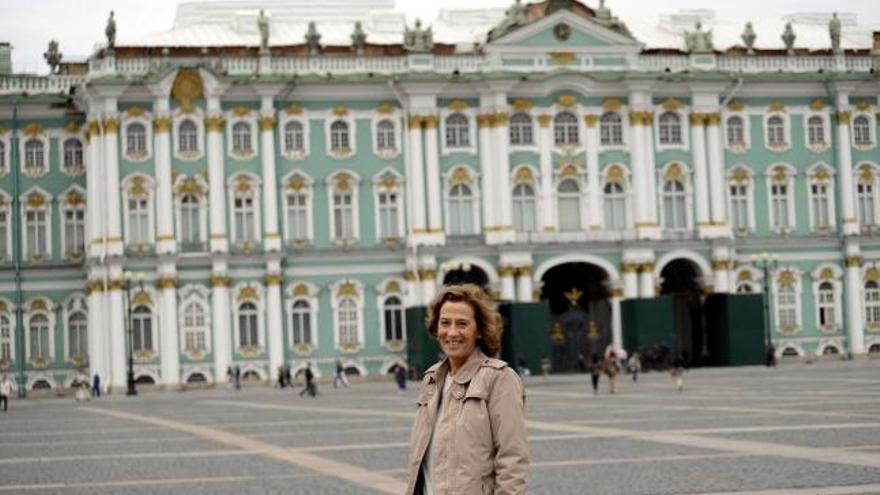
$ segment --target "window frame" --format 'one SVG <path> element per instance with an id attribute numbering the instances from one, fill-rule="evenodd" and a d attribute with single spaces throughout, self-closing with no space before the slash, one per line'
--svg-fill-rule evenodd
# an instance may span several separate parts
<path id="1" fill-rule="evenodd" d="M 19 138 L 19 153 L 20 171 L 22 175 L 28 178 L 39 178 L 44 176 L 50 172 L 50 155 L 51 151 L 49 137 L 44 133 L 38 135 L 24 136 Z M 39 168 L 28 165 L 28 145 L 30 144 L 39 145 L 41 150 L 41 158 L 42 162 Z"/>
<path id="2" fill-rule="evenodd" d="M 252 249 L 260 245 L 262 241 L 262 204 L 261 200 L 262 182 L 257 175 L 247 172 L 240 172 L 231 176 L 227 180 L 227 189 L 229 205 L 229 238 L 232 244 L 241 249 Z M 251 199 L 250 212 L 252 210 L 254 235 L 253 239 L 247 239 L 238 232 L 237 221 L 236 198 Z"/>
<path id="3" fill-rule="evenodd" d="M 334 335 L 334 348 L 344 353 L 351 353 L 358 352 L 366 346 L 364 330 L 364 288 L 363 283 L 355 279 L 344 279 L 338 281 L 331 286 L 331 294 Z M 341 340 L 342 324 L 341 311 L 346 308 L 341 308 L 341 303 L 347 300 L 354 302 L 353 310 L 357 319 L 355 323 L 356 327 L 354 329 L 357 335 L 357 342 L 346 346 Z"/>
<path id="4" fill-rule="evenodd" d="M 316 350 L 320 349 L 320 322 L 318 317 L 320 312 L 319 286 L 306 282 L 296 282 L 288 285 L 285 291 L 287 295 L 285 317 L 287 321 L 287 348 L 297 355 L 307 356 Z M 310 318 L 310 335 L 311 339 L 307 346 L 298 346 L 294 344 L 294 316 L 295 304 L 300 301 L 306 302 L 309 306 L 308 310 Z"/>
<path id="5" fill-rule="evenodd" d="M 832 264 L 825 263 L 818 266 L 810 273 L 812 281 L 812 289 L 815 327 L 825 333 L 836 333 L 842 329 L 844 316 L 842 299 L 843 291 L 842 279 L 843 275 L 843 270 Z M 828 325 L 821 324 L 824 309 L 830 309 L 833 317 L 833 323 Z M 830 305 L 823 301 L 823 297 L 827 294 L 822 292 L 825 284 L 829 286 L 831 299 Z"/>
<path id="6" fill-rule="evenodd" d="M 787 151 L 792 148 L 791 129 L 791 124 L 789 115 L 782 111 L 771 111 L 764 115 L 763 137 L 765 148 L 773 152 L 782 152 Z M 773 144 L 770 138 L 770 126 L 771 120 L 777 118 L 781 119 L 783 143 Z"/>
<path id="7" fill-rule="evenodd" d="M 814 165 L 807 170 L 806 175 L 807 175 L 806 186 L 808 201 L 808 214 L 810 230 L 814 232 L 826 233 L 836 230 L 835 175 L 835 171 L 825 163 L 821 162 Z M 827 216 L 828 224 L 823 226 L 817 223 L 816 212 L 816 203 L 820 197 L 814 190 L 814 186 L 824 186 L 825 190 L 825 213 Z M 818 178 L 824 173 L 826 178 L 822 179 Z"/>
<path id="8" fill-rule="evenodd" d="M 122 149 L 121 155 L 126 161 L 137 163 L 144 162 L 152 158 L 153 154 L 153 128 L 150 114 L 144 114 L 136 116 L 132 116 L 127 114 L 121 127 L 120 140 L 120 145 Z M 129 149 L 128 143 L 132 129 L 136 125 L 142 126 L 144 130 L 144 149 L 142 153 L 134 152 Z"/>
<path id="9" fill-rule="evenodd" d="M 395 241 L 403 239 L 406 235 L 406 230 L 404 213 L 405 203 L 405 192 L 404 177 L 392 168 L 386 167 L 374 176 L 372 181 L 373 187 L 374 213 L 375 222 L 374 229 L 375 238 L 379 241 Z M 383 232 L 385 214 L 384 210 L 392 209 L 381 202 L 381 196 L 391 194 L 396 195 L 394 218 L 397 228 L 393 235 Z"/>
<path id="10" fill-rule="evenodd" d="M 327 156 L 337 159 L 344 159 L 356 155 L 357 151 L 357 132 L 356 121 L 350 112 L 343 115 L 334 115 L 332 112 L 327 114 L 324 120 L 325 152 Z M 344 123 L 347 127 L 348 148 L 333 148 L 332 144 L 333 138 L 333 125 L 336 123 Z"/>
<path id="11" fill-rule="evenodd" d="M 125 246 L 137 249 L 155 244 L 155 182 L 152 177 L 139 173 L 134 173 L 124 178 L 121 183 L 123 207 L 123 233 Z M 146 242 L 134 243 L 132 236 L 131 213 L 129 201 L 136 199 L 142 199 L 146 201 L 147 230 L 147 237 Z M 132 196 L 132 191 L 139 183 L 145 192 L 145 196 L 141 197 L 137 196 Z"/>
<path id="12" fill-rule="evenodd" d="M 51 260 L 53 256 L 53 198 L 48 192 L 39 187 L 33 187 L 19 196 L 21 206 L 20 211 L 20 225 L 23 231 L 21 247 L 22 259 L 37 262 Z M 28 217 L 28 213 L 43 213 L 42 232 L 45 250 L 41 253 L 29 247 L 29 233 L 30 229 Z M 29 201 L 30 195 L 37 195 L 42 198 L 42 202 L 39 206 L 33 205 Z M 10 243 L 10 256 L 12 247 Z M 10 221 L 10 233 L 12 227 Z M 35 235 L 39 234 L 35 229 Z"/>
<path id="13" fill-rule="evenodd" d="M 773 297 L 772 301 L 773 307 L 774 328 L 777 333 L 783 335 L 793 335 L 799 333 L 803 328 L 802 299 L 801 287 L 802 281 L 802 275 L 800 271 L 791 267 L 784 267 L 776 270 L 773 274 L 772 293 Z M 795 319 L 794 324 L 784 329 L 781 325 L 780 300 L 780 281 L 781 275 L 786 271 L 790 271 L 794 277 L 794 281 L 790 284 L 793 300 L 791 304 Z"/>
<path id="14" fill-rule="evenodd" d="M 599 143 L 600 149 L 618 149 L 626 147 L 627 143 L 627 133 L 626 131 L 628 127 L 627 116 L 621 112 L 617 111 L 604 111 L 599 117 L 598 123 L 599 127 Z M 602 122 L 606 116 L 614 116 L 618 118 L 617 122 Z M 619 142 L 614 140 L 616 126 L 619 126 L 620 136 Z M 608 127 L 608 132 L 609 138 L 608 143 L 602 138 L 606 127 Z"/>
<path id="15" fill-rule="evenodd" d="M 826 112 L 810 111 L 803 115 L 803 120 L 804 144 L 807 149 L 816 152 L 824 151 L 830 148 L 832 139 L 830 121 Z M 811 135 L 813 127 L 809 121 L 819 119 L 823 136 L 823 142 L 815 142 L 811 140 Z"/>
<path id="16" fill-rule="evenodd" d="M 179 331 L 178 342 L 180 353 L 185 354 L 190 360 L 205 360 L 212 351 L 213 345 L 212 324 L 213 310 L 210 303 L 211 292 L 208 287 L 197 284 L 187 284 L 179 290 L 179 303 L 177 307 L 177 318 Z M 199 353 L 187 349 L 187 328 L 199 328 L 187 326 L 187 310 L 192 305 L 198 305 L 202 311 L 205 348 Z"/>
<path id="17" fill-rule="evenodd" d="M 795 206 L 796 194 L 794 187 L 796 174 L 793 167 L 784 163 L 777 163 L 770 166 L 765 173 L 765 180 L 767 191 L 768 211 L 768 230 L 784 233 L 789 233 L 795 231 L 797 227 L 796 210 Z M 777 225 L 774 218 L 774 202 L 773 187 L 778 185 L 786 185 L 786 190 L 787 212 L 788 226 L 783 226 Z M 784 171 L 784 181 L 777 180 L 776 176 L 778 167 L 782 167 Z"/>
<path id="18" fill-rule="evenodd" d="M 849 122 L 850 130 L 850 139 L 852 147 L 859 150 L 869 150 L 875 148 L 877 143 L 877 125 L 875 117 L 870 112 L 864 111 L 854 111 Z M 855 123 L 856 119 L 861 117 L 867 119 L 870 143 L 860 143 L 856 141 Z"/>
<path id="19" fill-rule="evenodd" d="M 304 172 L 297 169 L 287 174 L 283 180 L 282 199 L 282 209 L 283 233 L 286 245 L 299 245 L 314 241 L 313 211 L 314 191 L 314 181 Z M 300 195 L 305 197 L 305 223 L 304 227 L 306 235 L 303 239 L 294 237 L 290 227 L 291 220 L 288 199 L 290 195 Z M 298 190 L 294 189 L 294 184 L 301 188 Z"/>
<path id="20" fill-rule="evenodd" d="M 77 186 L 73 186 L 66 191 L 59 199 L 60 219 L 62 224 L 60 230 L 62 251 L 64 255 L 64 258 L 76 260 L 82 259 L 85 255 L 87 246 L 86 218 L 87 216 L 86 191 Z M 72 251 L 67 248 L 70 241 L 68 233 L 68 213 L 81 214 L 81 218 L 74 218 L 73 230 L 76 235 L 77 231 L 79 239 L 74 238 L 74 241 L 79 240 L 80 251 Z"/>
<path id="21" fill-rule="evenodd" d="M 756 228 L 755 213 L 755 184 L 754 171 L 748 166 L 741 164 L 736 164 L 727 173 L 726 187 L 727 205 L 729 216 L 731 220 L 730 225 L 736 235 L 746 235 L 744 234 L 755 232 Z M 731 187 L 745 187 L 746 219 L 746 224 L 745 228 L 737 228 L 732 221 L 734 216 L 733 212 L 737 210 L 734 206 L 734 198 L 731 191 Z M 745 172 L 745 179 L 737 180 L 737 170 L 741 170 Z"/>
<path id="22" fill-rule="evenodd" d="M 446 235 L 453 236 L 479 235 L 482 231 L 481 216 L 482 201 L 479 187 L 480 177 L 470 166 L 461 164 L 451 168 L 444 177 L 444 205 L 445 209 L 444 220 L 444 230 Z M 471 232 L 452 232 L 451 211 L 453 201 L 463 201 L 461 200 L 453 200 L 452 193 L 454 186 L 464 185 L 470 189 L 471 215 L 472 228 Z M 467 174 L 467 180 L 463 178 Z"/>
<path id="23" fill-rule="evenodd" d="M 246 113 L 242 108 L 226 112 L 226 140 L 227 156 L 233 160 L 240 161 L 250 160 L 256 158 L 260 153 L 259 148 L 258 137 L 260 133 L 257 118 L 256 112 L 248 108 Z M 237 125 L 246 124 L 249 130 L 250 150 L 235 151 L 235 130 Z"/>
<path id="24" fill-rule="evenodd" d="M 443 108 L 440 113 L 439 124 L 439 135 L 438 139 L 440 144 L 441 155 L 444 156 L 456 153 L 464 153 L 474 155 L 477 153 L 477 135 L 476 114 L 474 108 L 466 108 L 458 110 L 452 110 L 448 108 Z M 458 114 L 462 115 L 466 121 L 468 142 L 462 145 L 456 146 L 451 146 L 447 139 L 447 130 L 449 118 Z"/>
<path id="25" fill-rule="evenodd" d="M 352 171 L 344 169 L 335 172 L 326 179 L 327 203 L 329 217 L 329 236 L 331 241 L 337 245 L 347 245 L 357 242 L 361 239 L 359 199 L 360 177 Z M 338 206 L 343 214 L 345 210 L 344 205 L 337 205 L 335 201 L 337 193 L 350 195 L 351 224 L 351 232 L 352 236 L 348 238 L 337 236 L 337 226 L 336 211 Z"/>
<path id="26" fill-rule="evenodd" d="M 401 127 L 402 129 L 402 124 L 399 112 L 395 111 L 389 114 L 380 114 L 374 117 L 371 121 L 371 129 L 373 153 L 383 159 L 390 159 L 396 157 L 400 154 L 403 147 Z M 392 146 L 380 146 L 380 133 L 384 132 L 385 136 L 389 135 L 393 141 Z M 382 128 L 385 123 L 392 125 L 390 131 Z"/>
<path id="27" fill-rule="evenodd" d="M 511 149 L 531 149 L 536 147 L 537 143 L 535 125 L 535 117 L 528 111 L 519 111 L 512 114 L 508 122 L 508 142 Z M 529 138 L 527 143 L 523 138 L 527 134 Z M 514 137 L 515 133 L 519 138 L 515 143 Z M 521 120 L 518 123 L 517 119 Z"/>

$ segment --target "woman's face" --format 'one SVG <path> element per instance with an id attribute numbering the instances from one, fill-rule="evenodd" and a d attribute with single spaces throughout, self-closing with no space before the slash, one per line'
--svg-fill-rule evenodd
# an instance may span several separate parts
<path id="1" fill-rule="evenodd" d="M 461 301 L 448 301 L 442 304 L 438 321 L 437 334 L 440 345 L 444 353 L 450 360 L 454 369 L 463 364 L 476 348 L 476 341 L 479 334 L 473 309 L 468 303 Z"/>

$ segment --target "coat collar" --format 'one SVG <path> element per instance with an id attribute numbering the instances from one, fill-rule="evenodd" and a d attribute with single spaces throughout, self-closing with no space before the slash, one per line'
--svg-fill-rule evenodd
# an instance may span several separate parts
<path id="1" fill-rule="evenodd" d="M 473 353 L 468 358 L 462 366 L 454 376 L 452 376 L 453 381 L 459 384 L 468 384 L 481 366 L 487 359 L 485 355 L 479 347 L 476 347 Z M 448 357 L 440 364 L 444 373 L 442 374 L 449 376 L 450 364 Z"/>

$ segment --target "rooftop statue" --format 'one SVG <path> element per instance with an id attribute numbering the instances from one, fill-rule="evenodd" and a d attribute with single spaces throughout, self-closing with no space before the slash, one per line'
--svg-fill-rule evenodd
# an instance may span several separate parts
<path id="1" fill-rule="evenodd" d="M 751 55 L 755 54 L 754 48 L 754 44 L 757 36 L 754 31 L 753 26 L 751 22 L 746 22 L 745 29 L 741 36 L 741 38 L 745 44 L 747 50 L 747 54 Z"/>
<path id="2" fill-rule="evenodd" d="M 116 34 L 116 24 L 114 18 L 114 13 L 115 12 L 111 11 L 106 25 L 105 32 L 107 39 L 107 47 L 112 50 L 115 46 Z"/>
<path id="3" fill-rule="evenodd" d="M 685 31 L 685 41 L 688 53 L 708 53 L 714 51 L 712 36 L 712 30 L 704 31 L 702 29 L 702 23 L 698 21 L 695 27 L 695 31 L 689 32 Z"/>
<path id="4" fill-rule="evenodd" d="M 794 55 L 794 44 L 796 37 L 791 22 L 787 22 L 785 26 L 785 30 L 781 36 L 786 48 L 786 55 Z"/>
<path id="5" fill-rule="evenodd" d="M 268 51 L 269 45 L 269 39 L 270 31 L 269 18 L 265 15 L 265 11 L 261 9 L 257 21 L 258 28 L 260 36 L 260 48 L 261 52 Z"/>
<path id="6" fill-rule="evenodd" d="M 572 5 L 572 0 L 549 0 L 545 8 L 545 16 L 549 16 L 557 11 L 565 9 L 570 9 Z"/>
<path id="7" fill-rule="evenodd" d="M 599 24 L 616 31 L 628 37 L 633 37 L 623 21 L 612 15 L 611 9 L 605 6 L 605 0 L 600 0 L 599 6 L 596 10 L 593 20 Z"/>
<path id="8" fill-rule="evenodd" d="M 357 21 L 354 26 L 354 30 L 351 36 L 352 47 L 358 55 L 363 55 L 366 42 L 367 35 L 364 31 L 362 27 L 362 23 L 359 21 Z"/>
<path id="9" fill-rule="evenodd" d="M 56 73 L 57 69 L 60 64 L 62 58 L 62 54 L 59 50 L 59 43 L 55 40 L 51 40 L 48 46 L 48 50 L 43 54 L 44 58 L 47 62 L 50 67 L 50 73 Z"/>
<path id="10" fill-rule="evenodd" d="M 832 51 L 835 54 L 842 54 L 841 43 L 841 22 L 836 12 L 835 11 L 832 18 L 829 22 L 829 34 L 831 39 Z"/>
<path id="11" fill-rule="evenodd" d="M 318 32 L 314 21 L 310 21 L 308 25 L 308 29 L 305 35 L 305 40 L 309 48 L 309 55 L 318 55 L 320 52 L 320 42 L 321 36 Z"/>
<path id="12" fill-rule="evenodd" d="M 433 46 L 433 35 L 432 30 L 429 26 L 427 29 L 422 29 L 420 19 L 416 18 L 414 27 L 411 29 L 407 27 L 404 33 L 404 49 L 408 51 L 419 52 L 426 52 L 432 50 Z"/>
<path id="13" fill-rule="evenodd" d="M 514 4 L 506 10 L 504 19 L 491 30 L 488 35 L 488 40 L 491 41 L 501 37 L 521 26 L 527 24 L 529 20 L 528 10 L 526 6 L 522 4 L 521 0 L 515 0 Z"/>

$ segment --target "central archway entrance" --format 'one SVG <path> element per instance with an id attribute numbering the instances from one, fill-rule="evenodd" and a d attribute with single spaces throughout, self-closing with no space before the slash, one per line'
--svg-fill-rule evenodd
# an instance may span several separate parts
<path id="1" fill-rule="evenodd" d="M 663 267 L 660 276 L 662 281 L 660 289 L 660 295 L 672 298 L 674 320 L 675 342 L 672 352 L 680 354 L 686 363 L 693 365 L 707 364 L 709 360 L 709 342 L 703 304 L 702 274 L 699 265 L 688 259 L 680 258 L 671 261 Z"/>
<path id="2" fill-rule="evenodd" d="M 609 299 L 610 295 L 608 274 L 605 270 L 594 264 L 583 262 L 572 262 L 558 265 L 550 269 L 543 275 L 542 299 L 548 300 L 553 322 L 551 328 L 552 354 L 551 358 L 554 372 L 568 372 L 580 370 L 584 364 L 588 363 L 592 355 L 603 357 L 606 347 L 612 342 L 612 309 Z"/>

